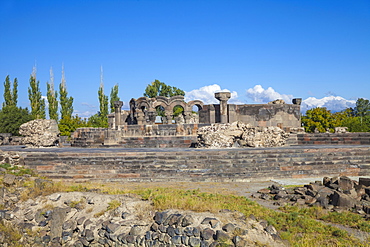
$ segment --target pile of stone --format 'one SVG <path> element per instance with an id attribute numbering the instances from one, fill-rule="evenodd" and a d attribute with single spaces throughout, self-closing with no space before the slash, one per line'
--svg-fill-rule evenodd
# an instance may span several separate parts
<path id="1" fill-rule="evenodd" d="M 97 247 L 112 246 L 222 246 L 219 244 L 229 244 L 226 246 L 285 246 L 276 229 L 264 220 L 258 220 L 253 216 L 246 217 L 240 213 L 226 210 L 217 214 L 175 210 L 161 211 L 155 211 L 150 201 L 144 201 L 133 195 L 115 195 L 101 194 L 94 192 L 69 192 L 57 193 L 21 201 L 22 187 L 16 187 L 28 178 L 5 174 L 0 195 L 1 204 L 6 208 L 0 211 L 0 220 L 6 225 L 12 225 L 22 233 L 23 237 L 18 241 L 21 246 L 93 246 Z M 35 184 L 39 190 L 47 190 L 53 183 L 47 180 L 36 179 Z M 0 233 L 0 245 L 4 247 L 8 237 Z"/>
<path id="2" fill-rule="evenodd" d="M 271 199 L 276 200 L 276 204 L 281 205 L 287 204 L 296 205 L 321 206 L 326 209 L 330 209 L 334 210 L 339 209 L 346 209 L 351 210 L 360 214 L 367 214 L 367 217 L 370 217 L 370 178 L 359 178 L 359 182 L 344 176 L 341 177 L 332 177 L 334 178 L 324 177 L 322 181 L 317 181 L 301 187 L 287 188 L 274 184 L 267 189 L 262 189 L 258 191 L 259 195 L 259 198 L 267 200 Z"/>
<path id="3" fill-rule="evenodd" d="M 278 127 L 256 127 L 238 121 L 233 123 L 221 124 L 212 124 L 211 126 L 207 126 L 199 128 L 198 132 L 198 136 L 197 147 L 213 148 L 236 147 L 276 147 L 285 145 L 287 140 L 289 136 L 289 133 L 287 133 Z"/>
<path id="4" fill-rule="evenodd" d="M 57 122 L 55 120 L 37 119 L 23 124 L 20 126 L 19 133 L 20 135 L 24 136 L 22 144 L 32 147 L 44 147 L 57 146 L 59 143 L 59 137 L 60 133 L 59 131 Z"/>

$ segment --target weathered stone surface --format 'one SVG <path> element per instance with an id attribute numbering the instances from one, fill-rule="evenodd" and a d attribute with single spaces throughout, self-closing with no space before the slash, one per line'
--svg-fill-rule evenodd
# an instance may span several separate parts
<path id="1" fill-rule="evenodd" d="M 343 193 L 336 191 L 330 196 L 331 203 L 332 205 L 340 207 L 348 208 L 352 208 L 355 204 L 355 199 Z"/>
<path id="2" fill-rule="evenodd" d="M 354 188 L 354 183 L 350 178 L 343 176 L 341 177 L 340 178 L 338 184 L 340 189 L 344 191 L 349 191 Z"/>
<path id="3" fill-rule="evenodd" d="M 297 187 L 293 189 L 285 189 L 274 184 L 267 190 L 262 190 L 263 199 L 270 199 L 272 194 L 274 195 L 273 199 L 276 200 L 275 205 L 282 205 L 286 204 L 295 205 L 299 205 L 320 206 L 329 210 L 339 209 L 340 210 L 347 209 L 360 214 L 370 214 L 370 186 L 364 186 L 368 183 L 366 178 L 359 179 L 359 182 L 352 180 L 345 176 L 340 177 L 323 177 L 323 183 L 317 181 L 301 187 Z M 280 195 L 284 195 L 286 192 L 286 196 L 278 196 Z"/>
<path id="4" fill-rule="evenodd" d="M 9 186 L 13 185 L 15 182 L 16 176 L 12 174 L 6 174 L 3 179 L 3 181 L 4 185 Z"/>
<path id="5" fill-rule="evenodd" d="M 56 237 L 61 237 L 62 235 L 62 228 L 64 220 L 66 216 L 66 209 L 64 208 L 55 208 L 53 210 L 50 222 L 50 236 L 52 239 Z"/>
<path id="6" fill-rule="evenodd" d="M 200 128 L 198 132 L 198 147 L 214 148 L 225 147 L 232 147 L 236 145 L 240 146 L 255 147 L 272 147 L 281 146 L 285 145 L 287 140 L 289 136 L 289 133 L 287 133 L 278 127 L 254 127 L 248 124 L 245 124 L 241 122 L 235 122 L 230 124 L 214 124 Z"/>
<path id="7" fill-rule="evenodd" d="M 276 100 L 268 102 L 268 104 L 285 104 L 285 101 L 281 99 L 276 99 Z"/>
<path id="8" fill-rule="evenodd" d="M 59 143 L 59 134 L 60 134 L 56 120 L 36 119 L 29 122 L 25 123 L 20 126 L 19 133 L 24 136 L 23 144 L 28 145 L 34 147 L 44 147 L 57 146 Z"/>
<path id="9" fill-rule="evenodd" d="M 363 185 L 369 187 L 370 187 L 370 178 L 361 177 L 360 179 L 359 177 L 359 185 Z"/>

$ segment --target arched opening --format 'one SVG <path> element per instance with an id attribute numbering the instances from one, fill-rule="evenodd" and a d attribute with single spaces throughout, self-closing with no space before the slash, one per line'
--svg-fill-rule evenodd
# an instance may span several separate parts
<path id="1" fill-rule="evenodd" d="M 157 115 L 155 121 L 156 124 L 163 124 L 163 120 L 165 116 L 165 108 L 162 106 L 160 105 L 155 108 L 157 113 Z"/>
<path id="2" fill-rule="evenodd" d="M 196 104 L 192 106 L 192 111 L 193 113 L 197 113 L 198 114 L 201 109 L 202 111 L 202 106 L 197 104 Z"/>
<path id="3" fill-rule="evenodd" d="M 197 123 L 199 123 L 199 113 L 202 109 L 202 106 L 199 104 L 194 104 L 191 109 L 191 116 L 189 120 L 187 121 L 192 124 Z"/>
<path id="4" fill-rule="evenodd" d="M 174 105 L 173 112 L 173 118 L 174 122 L 178 124 L 182 124 L 185 123 L 184 112 L 184 108 L 180 105 L 176 105 L 175 107 Z"/>

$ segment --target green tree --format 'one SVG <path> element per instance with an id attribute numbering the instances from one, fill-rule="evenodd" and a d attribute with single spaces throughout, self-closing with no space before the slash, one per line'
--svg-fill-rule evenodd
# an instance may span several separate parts
<path id="1" fill-rule="evenodd" d="M 303 128 L 304 126 L 306 132 L 314 132 L 316 128 L 319 132 L 326 132 L 328 128 L 332 133 L 334 131 L 334 127 L 336 127 L 337 123 L 333 117 L 331 112 L 324 107 L 318 107 L 306 111 L 306 115 L 302 116 L 302 120 Z"/>
<path id="2" fill-rule="evenodd" d="M 28 92 L 31 108 L 31 114 L 34 119 L 45 119 L 46 116 L 45 111 L 45 101 L 42 97 L 42 95 L 39 86 L 39 81 L 36 82 L 36 78 L 35 74 L 34 74 L 30 76 L 30 82 L 29 80 L 30 87 L 28 88 Z"/>
<path id="3" fill-rule="evenodd" d="M 12 98 L 12 102 L 14 106 L 17 106 L 18 100 L 18 81 L 16 77 L 13 82 Z"/>
<path id="4" fill-rule="evenodd" d="M 147 86 L 145 90 L 144 96 L 146 97 L 153 98 L 159 96 L 170 97 L 180 95 L 184 96 L 185 94 L 185 92 L 179 88 L 170 86 L 164 83 L 159 81 L 160 80 L 155 80 L 155 81 L 148 85 Z"/>
<path id="5" fill-rule="evenodd" d="M 99 112 L 89 117 L 87 121 L 87 125 L 88 127 L 92 127 L 99 128 L 97 127 L 107 128 L 108 126 L 108 122 L 106 118 L 105 119 L 101 116 Z"/>
<path id="6" fill-rule="evenodd" d="M 148 84 L 145 90 L 144 96 L 146 97 L 153 98 L 159 96 L 170 97 L 180 95 L 185 96 L 185 92 L 179 88 L 170 86 L 158 80 L 156 80 L 150 84 Z M 175 106 L 173 110 L 174 114 L 172 115 L 176 116 L 180 115 L 183 111 L 184 109 L 180 106 Z M 157 107 L 156 111 L 158 116 L 165 116 L 164 110 L 160 107 Z"/>
<path id="7" fill-rule="evenodd" d="M 104 118 L 106 118 L 108 114 L 108 95 L 107 97 L 104 93 L 104 89 L 103 86 L 100 86 L 98 91 L 99 105 L 99 110 L 100 108 L 99 114 Z"/>
<path id="8" fill-rule="evenodd" d="M 68 95 L 64 71 L 64 67 L 62 67 L 62 77 L 61 82 L 59 85 L 59 98 L 60 108 L 61 118 L 59 121 L 58 126 L 61 133 L 61 135 L 68 136 L 79 127 L 84 127 L 84 122 L 80 117 L 76 116 L 72 117 L 73 109 L 73 97 L 69 96 Z"/>
<path id="9" fill-rule="evenodd" d="M 357 116 L 353 116 L 351 117 L 347 117 L 349 118 L 343 120 L 341 126 L 348 127 L 348 130 L 351 132 L 370 132 L 370 116 L 359 117 Z"/>
<path id="10" fill-rule="evenodd" d="M 86 121 L 85 121 L 78 116 L 76 115 L 77 116 L 67 117 L 60 119 L 59 124 L 58 123 L 59 130 L 62 136 L 70 136 L 72 132 L 74 132 L 77 128 L 86 127 L 87 127 Z"/>
<path id="11" fill-rule="evenodd" d="M 104 93 L 104 87 L 102 83 L 101 84 L 98 91 L 99 107 L 99 112 L 96 114 L 95 114 L 88 119 L 88 122 L 89 126 L 96 127 L 100 127 L 107 128 L 108 126 L 108 116 L 107 118 L 108 112 L 108 95 L 107 97 Z"/>
<path id="12" fill-rule="evenodd" d="M 114 103 L 115 101 L 119 101 L 120 99 L 118 95 L 118 84 L 117 84 L 111 89 L 110 98 L 110 111 L 111 113 L 115 111 Z"/>
<path id="13" fill-rule="evenodd" d="M 32 120 L 33 118 L 31 114 L 29 112 L 27 108 L 22 109 L 21 107 L 18 107 L 14 105 L 7 105 L 9 106 L 4 106 L 0 111 L 0 133 L 11 133 L 14 135 L 19 135 L 19 128 L 22 124 Z"/>
<path id="14" fill-rule="evenodd" d="M 72 118 L 73 108 L 73 97 L 68 97 L 68 93 L 66 88 L 65 81 L 61 81 L 63 82 L 59 85 L 59 95 L 61 111 L 61 119 L 67 118 L 71 119 Z"/>
<path id="15" fill-rule="evenodd" d="M 11 106 L 11 105 L 15 106 L 17 105 L 18 91 L 17 92 L 18 82 L 16 77 L 14 80 L 13 85 L 13 89 L 11 89 L 11 85 L 9 75 L 8 75 L 5 80 L 4 83 L 4 98 L 3 107 L 6 106 Z"/>
<path id="16" fill-rule="evenodd" d="M 363 117 L 368 116 L 370 115 L 370 104 L 369 100 L 361 98 L 357 99 L 355 108 L 354 109 L 354 115 L 359 117 Z"/>
<path id="17" fill-rule="evenodd" d="M 4 83 L 4 98 L 3 107 L 11 105 L 13 105 L 12 99 L 11 88 L 10 82 L 9 75 L 7 75 L 5 80 Z"/>
<path id="18" fill-rule="evenodd" d="M 49 108 L 48 106 L 49 118 L 58 121 L 58 94 L 54 89 L 54 77 L 52 69 L 50 69 L 50 83 L 47 82 L 47 97 Z"/>

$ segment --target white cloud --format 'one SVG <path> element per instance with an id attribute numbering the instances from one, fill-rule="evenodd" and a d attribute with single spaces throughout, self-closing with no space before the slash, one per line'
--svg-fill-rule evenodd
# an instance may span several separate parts
<path id="1" fill-rule="evenodd" d="M 340 111 L 350 107 L 354 107 L 356 102 L 355 100 L 348 100 L 344 98 L 339 96 L 335 96 L 331 95 L 320 99 L 314 97 L 310 97 L 306 99 L 302 100 L 301 109 L 302 112 L 306 112 L 309 109 L 320 107 L 325 107 L 333 112 Z M 279 99 L 283 99 L 287 103 L 292 103 L 293 95 L 282 94 L 277 92 L 271 87 L 265 89 L 260 85 L 255 85 L 254 87 L 246 90 L 246 96 L 251 99 L 255 102 L 262 103 L 267 103 L 274 100 Z"/>
<path id="2" fill-rule="evenodd" d="M 97 110 L 98 106 L 84 102 L 83 103 L 82 101 L 81 106 L 83 106 L 78 109 L 74 110 L 73 115 L 77 115 L 82 118 L 88 118 L 93 115 L 97 113 L 98 113 L 99 109 L 98 108 Z M 123 101 L 123 105 L 122 109 L 125 109 L 125 106 L 128 105 L 124 102 Z"/>
<path id="3" fill-rule="evenodd" d="M 75 110 L 73 113 L 73 115 L 77 115 L 82 118 L 88 118 L 93 115 L 97 113 L 96 111 L 83 111 Z"/>
<path id="4" fill-rule="evenodd" d="M 226 89 L 221 89 L 221 87 L 217 84 L 212 84 L 214 85 L 210 85 L 199 88 L 200 89 L 195 89 L 189 92 L 185 92 L 185 101 L 187 102 L 193 100 L 199 100 L 203 101 L 204 104 L 217 104 L 220 102 L 213 95 L 217 92 L 230 92 L 230 90 Z M 231 97 L 229 101 L 228 102 L 232 104 L 240 104 L 240 102 L 238 99 L 238 95 L 236 91 L 232 91 L 234 92 L 231 92 Z"/>
<path id="5" fill-rule="evenodd" d="M 350 107 L 354 107 L 356 103 L 356 100 L 348 100 L 342 97 L 338 96 L 329 96 L 319 99 L 318 99 L 314 97 L 310 97 L 302 101 L 301 109 L 302 113 L 310 109 L 318 107 L 325 107 L 333 112 L 335 112 L 343 110 Z"/>
<path id="6" fill-rule="evenodd" d="M 287 103 L 291 103 L 292 99 L 293 99 L 293 95 L 281 94 L 277 92 L 272 88 L 270 87 L 266 89 L 265 89 L 260 85 L 256 85 L 252 88 L 250 88 L 246 90 L 246 96 L 251 99 L 255 102 L 262 103 L 267 103 L 274 100 L 278 99 L 282 99 Z"/>

